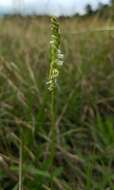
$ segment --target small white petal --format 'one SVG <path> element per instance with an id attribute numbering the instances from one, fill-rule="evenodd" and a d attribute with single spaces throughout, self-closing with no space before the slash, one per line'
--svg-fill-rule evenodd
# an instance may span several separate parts
<path id="1" fill-rule="evenodd" d="M 65 63 L 61 60 L 60 60 L 56 63 L 60 66 L 63 66 L 63 63 Z"/>

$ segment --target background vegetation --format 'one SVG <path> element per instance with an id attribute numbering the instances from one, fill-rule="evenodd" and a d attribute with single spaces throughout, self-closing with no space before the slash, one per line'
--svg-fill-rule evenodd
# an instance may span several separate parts
<path id="1" fill-rule="evenodd" d="M 47 88 L 46 83 L 48 77 L 49 63 L 50 19 L 43 17 L 20 18 L 22 17 L 1 18 L 0 23 L 0 190 L 14 190 L 18 189 L 19 143 L 20 145 L 20 129 L 24 132 L 22 133 L 23 141 L 23 190 L 78 190 L 105 190 L 114 189 L 114 96 L 114 34 L 113 21 L 110 19 L 104 20 L 96 17 L 78 18 L 60 19 L 62 43 L 62 47 L 65 57 L 65 63 L 59 81 L 56 100 L 57 102 L 57 116 L 56 123 L 57 133 L 56 156 L 53 167 L 50 171 L 48 168 L 50 162 L 49 158 L 50 152 L 49 148 L 50 144 L 50 95 Z"/>
<path id="2" fill-rule="evenodd" d="M 92 9 L 94 8 L 90 5 L 92 4 L 87 4 L 85 8 L 85 13 L 87 13 L 83 16 L 85 17 L 96 16 L 103 19 L 107 19 L 109 18 L 114 20 L 114 1 L 112 0 L 110 0 L 109 3 L 105 4 L 107 3 L 103 3 L 99 2 L 97 9 Z"/>

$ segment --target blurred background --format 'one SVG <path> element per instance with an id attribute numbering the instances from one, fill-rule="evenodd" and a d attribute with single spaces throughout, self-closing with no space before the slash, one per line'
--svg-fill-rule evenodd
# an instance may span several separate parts
<path id="1" fill-rule="evenodd" d="M 75 0 L 14 0 L 0 0 L 0 98 L 0 190 L 17 190 L 19 185 L 19 152 L 21 139 L 20 134 L 20 128 L 23 132 L 23 177 L 23 190 L 114 190 L 114 1 L 98 0 L 87 0 L 83 1 Z M 61 48 L 64 55 L 64 65 L 61 70 L 57 88 L 56 101 L 56 120 L 55 124 L 57 129 L 56 153 L 52 170 L 50 171 L 48 166 L 50 161 L 50 128 L 51 124 L 50 111 L 50 96 L 46 84 L 48 78 L 50 54 L 51 25 L 50 20 L 51 15 L 57 16 L 60 24 L 61 38 Z"/>
<path id="2" fill-rule="evenodd" d="M 38 0 L 15 0 L 17 1 L 11 0 L 1 0 L 0 4 L 1 14 L 15 14 L 13 13 L 27 14 L 46 15 L 50 15 L 50 14 L 59 16 L 62 15 L 71 16 L 69 15 L 74 15 L 77 13 L 82 14 L 86 13 L 88 5 L 92 7 L 90 8 L 93 9 L 96 13 L 96 9 L 100 9 L 104 7 L 105 8 L 111 5 L 113 1 L 114 0 L 95 0 L 97 1 L 91 0 L 85 0 L 81 1 L 77 0 L 70 0 L 72 1 L 66 0 L 62 0 L 64 1 L 58 0 L 53 1 L 51 0 L 42 0 L 44 1 Z"/>

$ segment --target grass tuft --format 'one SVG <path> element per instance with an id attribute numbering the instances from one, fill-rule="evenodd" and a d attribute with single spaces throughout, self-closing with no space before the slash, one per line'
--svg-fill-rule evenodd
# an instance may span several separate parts
<path id="1" fill-rule="evenodd" d="M 114 34 L 112 22 L 109 27 L 108 22 L 96 19 L 92 22 L 89 20 L 81 21 L 74 19 L 60 19 L 60 22 L 55 18 L 51 19 L 51 33 L 49 28 L 50 22 L 49 18 L 15 18 L 0 19 L 0 91 L 0 185 L 0 189 L 5 190 L 15 190 L 19 188 L 20 183 L 20 190 L 34 189 L 43 190 L 49 189 L 58 190 L 101 190 L 114 189 L 114 176 L 113 172 L 114 160 L 114 121 L 113 117 L 114 113 L 114 47 L 113 38 Z M 63 58 L 65 62 L 63 67 Z M 48 86 L 46 83 L 47 78 Z"/>

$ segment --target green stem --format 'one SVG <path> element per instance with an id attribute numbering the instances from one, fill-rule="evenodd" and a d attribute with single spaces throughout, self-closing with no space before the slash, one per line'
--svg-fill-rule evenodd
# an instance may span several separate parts
<path id="1" fill-rule="evenodd" d="M 53 189 L 53 171 L 54 161 L 56 154 L 56 99 L 55 101 L 56 95 L 56 91 L 54 88 L 51 93 L 51 105 L 50 109 L 51 113 L 50 116 L 51 114 L 51 138 L 50 153 L 50 164 L 51 180 L 51 185 L 50 183 L 51 190 Z"/>
<path id="2" fill-rule="evenodd" d="M 55 89 L 53 89 L 53 91 L 51 93 L 51 154 L 50 158 L 51 162 L 51 165 L 53 165 L 54 159 L 56 152 L 56 105 L 55 98 L 56 92 L 55 94 Z"/>

